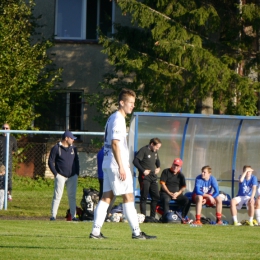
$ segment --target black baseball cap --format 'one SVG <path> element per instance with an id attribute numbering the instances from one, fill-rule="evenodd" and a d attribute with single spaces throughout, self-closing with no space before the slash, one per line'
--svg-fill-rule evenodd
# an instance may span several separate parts
<path id="1" fill-rule="evenodd" d="M 75 140 L 76 139 L 78 138 L 74 136 L 70 131 L 67 130 L 63 133 L 62 138 L 63 139 L 65 139 L 65 137 L 68 137 Z"/>

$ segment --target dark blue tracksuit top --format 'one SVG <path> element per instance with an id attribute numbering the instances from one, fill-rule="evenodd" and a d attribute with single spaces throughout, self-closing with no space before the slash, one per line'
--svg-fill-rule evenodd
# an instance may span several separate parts
<path id="1" fill-rule="evenodd" d="M 77 152 L 77 148 L 74 146 L 64 147 L 60 144 L 62 143 L 57 143 L 51 150 L 48 162 L 48 164 L 51 170 L 55 177 L 56 177 L 57 173 L 58 173 L 63 176 L 68 178 L 76 174 L 79 175 L 79 160 Z"/>

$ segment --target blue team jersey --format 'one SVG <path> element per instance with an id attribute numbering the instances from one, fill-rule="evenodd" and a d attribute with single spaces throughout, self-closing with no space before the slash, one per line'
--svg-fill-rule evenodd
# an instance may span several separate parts
<path id="1" fill-rule="evenodd" d="M 253 175 L 250 176 L 252 177 L 248 180 L 246 180 L 246 177 L 242 183 L 239 182 L 239 190 L 237 196 L 251 196 L 252 194 L 252 190 L 253 186 L 257 186 L 258 184 L 257 177 Z M 239 178 L 240 179 L 241 175 Z"/>
<path id="2" fill-rule="evenodd" d="M 209 180 L 204 180 L 201 175 L 200 175 L 196 177 L 194 191 L 193 189 L 193 193 L 195 193 L 198 195 L 208 194 L 212 194 L 213 198 L 215 198 L 219 195 L 219 191 L 218 184 L 216 178 L 211 175 L 210 176 Z"/>

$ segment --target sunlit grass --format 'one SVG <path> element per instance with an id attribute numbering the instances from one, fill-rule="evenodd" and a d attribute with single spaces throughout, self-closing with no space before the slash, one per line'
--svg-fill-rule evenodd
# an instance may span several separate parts
<path id="1" fill-rule="evenodd" d="M 13 190 L 12 194 L 13 198 L 12 202 L 8 202 L 7 210 L 0 211 L 0 217 L 35 217 L 48 218 L 50 217 L 51 205 L 53 194 L 54 184 L 54 180 L 50 179 L 40 179 L 36 180 L 26 177 L 14 176 L 13 185 Z M 99 188 L 98 180 L 96 178 L 92 178 L 79 178 L 78 182 L 77 197 L 77 204 L 80 208 L 80 203 L 82 198 L 83 192 L 83 188 L 87 188 L 91 187 L 97 189 Z M 61 201 L 57 217 L 60 218 L 65 218 L 67 209 L 69 208 L 68 203 L 66 187 L 65 187 L 62 200 Z"/>
<path id="2" fill-rule="evenodd" d="M 141 224 L 141 229 L 149 234 L 158 236 L 157 240 L 140 241 L 131 239 L 131 232 L 127 223 L 105 223 L 103 227 L 102 232 L 109 238 L 105 240 L 93 240 L 88 238 L 92 226 L 92 222 L 84 222 L 74 223 L 63 220 L 51 222 L 49 221 L 25 220 L 0 220 L 1 254 L 1 259 L 130 259 L 220 259 L 260 259 L 259 244 L 259 237 L 260 227 L 255 227 L 243 226 L 239 227 L 229 226 L 218 226 L 206 225 L 201 228 L 193 228 L 188 225 L 174 224 Z"/>

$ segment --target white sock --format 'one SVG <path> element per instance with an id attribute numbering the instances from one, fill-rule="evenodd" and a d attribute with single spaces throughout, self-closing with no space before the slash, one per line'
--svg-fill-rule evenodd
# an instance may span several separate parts
<path id="1" fill-rule="evenodd" d="M 98 204 L 95 210 L 94 215 L 94 221 L 91 233 L 96 236 L 100 235 L 101 228 L 105 220 L 107 214 L 107 210 L 109 206 L 109 204 L 101 200 Z"/>
<path id="2" fill-rule="evenodd" d="M 235 215 L 234 217 L 233 215 L 233 220 L 234 222 L 238 222 L 237 217 L 237 215 Z"/>
<path id="3" fill-rule="evenodd" d="M 140 234 L 140 230 L 138 220 L 137 213 L 134 204 L 134 202 L 130 202 L 126 203 L 123 203 L 123 211 L 126 218 L 131 228 L 133 234 L 137 236 L 141 235 Z"/>
<path id="4" fill-rule="evenodd" d="M 259 225 L 260 223 L 260 209 L 256 209 L 255 211 L 256 219 Z"/>
<path id="5" fill-rule="evenodd" d="M 253 222 L 253 217 L 249 217 L 249 222 Z"/>

